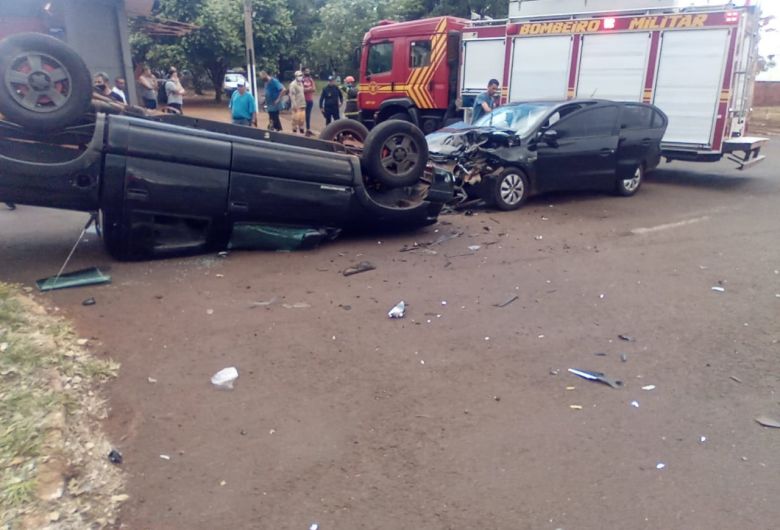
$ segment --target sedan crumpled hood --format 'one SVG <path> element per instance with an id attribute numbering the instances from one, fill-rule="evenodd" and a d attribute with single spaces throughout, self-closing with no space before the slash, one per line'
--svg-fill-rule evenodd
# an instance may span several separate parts
<path id="1" fill-rule="evenodd" d="M 477 144 L 507 144 L 514 135 L 514 131 L 496 127 L 475 127 L 462 122 L 458 122 L 449 126 L 434 132 L 426 136 L 429 152 L 434 157 L 445 157 L 461 151 L 465 147 Z"/>

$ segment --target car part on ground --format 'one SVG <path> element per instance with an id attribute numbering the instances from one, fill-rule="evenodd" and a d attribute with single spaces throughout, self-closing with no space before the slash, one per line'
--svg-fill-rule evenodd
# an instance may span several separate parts
<path id="1" fill-rule="evenodd" d="M 55 37 L 37 33 L 21 33 L 0 41 L 0 74 L 3 80 L 0 86 L 0 113 L 8 120 L 35 131 L 46 131 L 63 128 L 76 122 L 89 110 L 92 93 L 91 77 L 88 68 L 76 52 Z"/>

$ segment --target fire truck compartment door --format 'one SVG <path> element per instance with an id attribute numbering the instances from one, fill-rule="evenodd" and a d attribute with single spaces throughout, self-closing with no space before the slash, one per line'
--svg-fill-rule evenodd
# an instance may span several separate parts
<path id="1" fill-rule="evenodd" d="M 548 99 L 563 100 L 567 98 L 572 36 L 551 36 L 515 38 L 513 42 L 512 67 L 510 81 L 509 97 L 510 101 L 519 101 L 539 99 Z"/>
<path id="2" fill-rule="evenodd" d="M 596 35 L 584 35 L 583 40 L 577 94 L 581 98 L 597 98 L 624 101 L 642 101 L 647 63 L 647 57 L 650 44 L 650 33 L 623 33 Z"/>
<path id="3" fill-rule="evenodd" d="M 707 146 L 711 144 L 713 131 L 716 121 L 719 99 L 722 87 L 730 30 L 724 29 L 707 30 L 668 31 L 663 33 L 654 102 L 660 108 L 668 115 L 669 123 L 663 142 L 672 143 L 686 143 Z"/>
<path id="4" fill-rule="evenodd" d="M 504 68 L 505 48 L 505 39 L 494 39 L 465 40 L 463 44 L 463 65 L 462 93 L 469 94 L 478 94 L 486 90 L 489 80 L 495 78 L 501 82 Z"/>

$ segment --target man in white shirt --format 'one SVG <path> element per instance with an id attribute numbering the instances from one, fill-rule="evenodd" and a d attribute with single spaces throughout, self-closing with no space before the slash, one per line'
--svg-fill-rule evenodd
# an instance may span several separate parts
<path id="1" fill-rule="evenodd" d="M 117 77 L 115 80 L 115 86 L 113 87 L 109 96 L 110 97 L 120 103 L 127 104 L 127 98 L 125 92 L 126 86 L 125 79 L 121 77 Z"/>

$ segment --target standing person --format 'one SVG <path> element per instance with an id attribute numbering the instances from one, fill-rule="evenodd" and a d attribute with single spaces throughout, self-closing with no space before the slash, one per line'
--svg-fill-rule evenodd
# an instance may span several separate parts
<path id="1" fill-rule="evenodd" d="M 281 101 L 282 97 L 286 92 L 285 88 L 279 80 L 271 76 L 265 71 L 261 71 L 260 76 L 265 85 L 265 90 L 266 106 L 269 116 L 269 129 L 278 131 L 282 131 L 282 127 L 279 116 L 281 108 Z"/>
<path id="2" fill-rule="evenodd" d="M 308 134 L 304 127 L 307 105 L 305 94 L 304 74 L 300 71 L 295 71 L 295 79 L 289 84 L 289 92 L 292 114 L 292 125 L 294 133 L 300 132 L 302 134 Z"/>
<path id="3" fill-rule="evenodd" d="M 316 84 L 310 73 L 310 69 L 308 67 L 303 69 L 303 84 L 305 100 L 306 100 L 305 114 L 306 136 L 313 136 L 311 129 L 311 115 L 313 107 L 315 92 L 316 94 Z"/>
<path id="4" fill-rule="evenodd" d="M 105 97 L 110 97 L 111 91 L 110 82 L 109 78 L 107 74 L 103 72 L 98 72 L 93 79 L 93 89 L 95 93 Z"/>
<path id="5" fill-rule="evenodd" d="M 123 104 L 127 105 L 127 99 L 125 91 L 126 86 L 125 79 L 121 77 L 117 77 L 115 80 L 115 84 L 110 93 L 109 96 L 116 101 Z"/>
<path id="6" fill-rule="evenodd" d="M 355 84 L 355 80 L 353 76 L 348 76 L 344 78 L 345 84 L 343 90 L 346 95 L 345 118 L 359 120 L 358 94 L 358 90 Z"/>
<path id="7" fill-rule="evenodd" d="M 169 71 L 169 77 L 165 84 L 165 92 L 167 96 L 167 105 L 177 110 L 183 114 L 183 95 L 187 94 L 180 82 L 177 69 L 175 67 L 171 67 Z"/>
<path id="8" fill-rule="evenodd" d="M 473 108 L 472 119 L 472 124 L 476 122 L 480 117 L 490 112 L 498 106 L 498 103 L 495 96 L 499 86 L 499 82 L 495 79 L 491 79 L 488 84 L 487 90 L 476 97 Z"/>
<path id="9" fill-rule="evenodd" d="M 237 90 L 232 93 L 229 105 L 231 111 L 232 123 L 237 125 L 250 126 L 255 124 L 255 118 L 256 104 L 253 95 L 248 91 L 244 82 L 237 83 Z"/>
<path id="10" fill-rule="evenodd" d="M 137 79 L 139 85 L 141 89 L 141 96 L 144 107 L 148 109 L 153 110 L 157 108 L 157 94 L 158 82 L 148 66 L 144 66 L 141 73 Z"/>
<path id="11" fill-rule="evenodd" d="M 328 84 L 322 91 L 319 101 L 319 106 L 325 117 L 326 125 L 329 124 L 333 120 L 337 120 L 340 118 L 339 113 L 340 107 L 343 101 L 343 97 L 341 92 L 337 86 L 333 76 L 329 76 L 328 80 Z"/>

